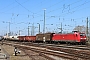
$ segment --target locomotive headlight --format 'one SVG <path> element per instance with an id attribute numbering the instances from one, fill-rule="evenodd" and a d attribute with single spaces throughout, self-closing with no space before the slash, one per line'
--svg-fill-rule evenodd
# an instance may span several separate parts
<path id="1" fill-rule="evenodd" d="M 81 39 L 83 39 L 82 37 Z"/>
<path id="2" fill-rule="evenodd" d="M 86 39 L 85 37 L 84 39 Z"/>
<path id="3" fill-rule="evenodd" d="M 87 39 L 85 38 L 80 38 L 83 39 Z"/>

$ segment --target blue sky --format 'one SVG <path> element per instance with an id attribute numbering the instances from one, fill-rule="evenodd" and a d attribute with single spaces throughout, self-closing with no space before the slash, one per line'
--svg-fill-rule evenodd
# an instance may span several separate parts
<path id="1" fill-rule="evenodd" d="M 0 0 L 0 35 L 4 35 L 5 33 L 9 32 L 9 23 L 7 22 L 10 22 L 10 32 L 13 32 L 13 34 L 18 34 L 20 29 L 21 31 L 21 35 L 27 35 L 28 33 L 27 31 L 29 30 L 27 29 L 29 25 L 30 26 L 32 26 L 33 23 L 35 28 L 36 27 L 35 29 L 34 27 L 34 34 L 38 33 L 38 24 L 36 23 L 39 23 L 41 28 L 42 29 L 40 29 L 42 33 L 43 31 L 43 27 L 44 23 L 43 25 L 44 21 L 43 23 L 44 17 L 44 9 L 46 9 L 45 12 L 45 32 L 49 31 L 54 32 L 52 31 L 57 32 L 61 31 L 59 29 L 57 29 L 61 27 L 61 23 L 62 23 L 63 31 L 67 31 L 68 32 L 72 31 L 75 27 L 75 26 L 79 25 L 82 26 L 82 25 L 86 26 L 86 18 L 88 17 L 90 20 L 90 0 Z M 31 31 L 31 27 L 30 27 L 30 31 Z"/>

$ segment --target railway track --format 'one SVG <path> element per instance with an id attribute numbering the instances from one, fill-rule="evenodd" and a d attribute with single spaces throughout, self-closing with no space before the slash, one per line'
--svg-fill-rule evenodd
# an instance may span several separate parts
<path id="1" fill-rule="evenodd" d="M 37 47 L 47 47 L 45 46 L 51 47 L 55 47 L 59 48 L 60 47 L 65 48 L 69 48 L 72 49 L 70 48 L 77 50 L 75 49 L 80 50 L 90 50 L 90 46 L 84 45 L 73 45 L 61 44 L 51 44 L 39 43 L 40 44 L 36 43 L 24 43 L 22 44 L 29 45 L 33 45 Z"/>
<path id="2" fill-rule="evenodd" d="M 78 58 L 82 58 L 82 59 L 89 59 L 90 58 L 89 54 L 90 55 L 90 48 L 87 47 L 86 45 L 66 46 L 66 45 L 63 46 L 63 45 L 59 45 L 59 46 L 57 45 L 57 46 L 56 45 L 44 45 L 42 46 L 42 44 L 41 44 L 41 47 L 46 47 L 47 49 L 54 50 L 54 51 L 61 51 L 61 52 L 65 52 L 65 54 L 67 54 L 68 56 L 70 55 L 70 56 L 73 55 L 74 57 L 76 57 L 77 60 Z M 77 57 L 79 57 L 77 58 Z"/>
<path id="3" fill-rule="evenodd" d="M 24 51 L 26 55 L 27 55 L 31 58 L 33 59 L 31 60 L 54 60 L 54 59 L 49 57 L 46 55 L 39 53 L 37 53 L 31 49 L 29 49 L 25 47 L 18 46 L 19 49 L 20 47 L 20 50 Z"/>
<path id="4" fill-rule="evenodd" d="M 28 54 L 29 52 L 26 51 L 29 50 L 39 53 L 38 56 L 43 56 L 46 57 L 47 59 L 49 59 L 49 60 L 53 60 L 54 58 L 50 57 L 50 55 L 56 56 L 56 57 L 62 57 L 67 59 L 74 59 L 74 60 L 90 60 L 89 58 L 90 58 L 90 50 L 89 49 L 86 49 L 86 48 L 84 49 L 85 46 L 82 46 L 83 49 L 80 48 L 81 46 L 75 46 L 73 47 L 73 46 L 67 46 L 65 45 L 65 46 L 60 46 L 60 45 L 59 46 L 53 46 L 53 45 L 43 45 L 43 44 L 38 44 L 38 45 L 36 44 L 34 45 L 35 44 L 25 43 L 23 45 L 20 45 L 20 43 L 13 44 L 15 46 L 21 49 L 26 49 L 24 51 L 27 52 L 27 55 L 29 55 L 31 57 L 31 55 Z M 9 44 L 8 43 L 4 43 L 9 45 L 13 45 L 10 42 Z M 78 49 L 79 47 L 80 49 Z M 76 47 L 78 47 L 76 48 Z M 34 60 L 36 60 L 34 59 Z M 43 48 L 42 47 L 43 47 Z M 84 49 L 84 50 L 83 50 Z"/>

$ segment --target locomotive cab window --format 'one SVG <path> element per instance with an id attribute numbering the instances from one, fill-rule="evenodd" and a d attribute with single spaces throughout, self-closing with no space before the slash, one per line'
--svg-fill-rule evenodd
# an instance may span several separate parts
<path id="1" fill-rule="evenodd" d="M 85 34 L 80 34 L 80 36 L 85 36 Z"/>

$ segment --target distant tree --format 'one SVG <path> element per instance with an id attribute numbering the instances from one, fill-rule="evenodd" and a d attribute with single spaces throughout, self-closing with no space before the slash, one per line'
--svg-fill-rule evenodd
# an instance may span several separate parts
<path id="1" fill-rule="evenodd" d="M 86 32 L 87 28 L 84 26 L 77 26 L 72 30 L 77 30 L 78 31 L 87 33 Z M 90 37 L 90 28 L 88 28 L 88 34 Z"/>
<path id="2" fill-rule="evenodd" d="M 76 30 L 81 32 L 85 32 L 86 34 L 86 27 L 84 26 L 78 26 L 80 25 L 76 26 L 73 30 Z"/>

